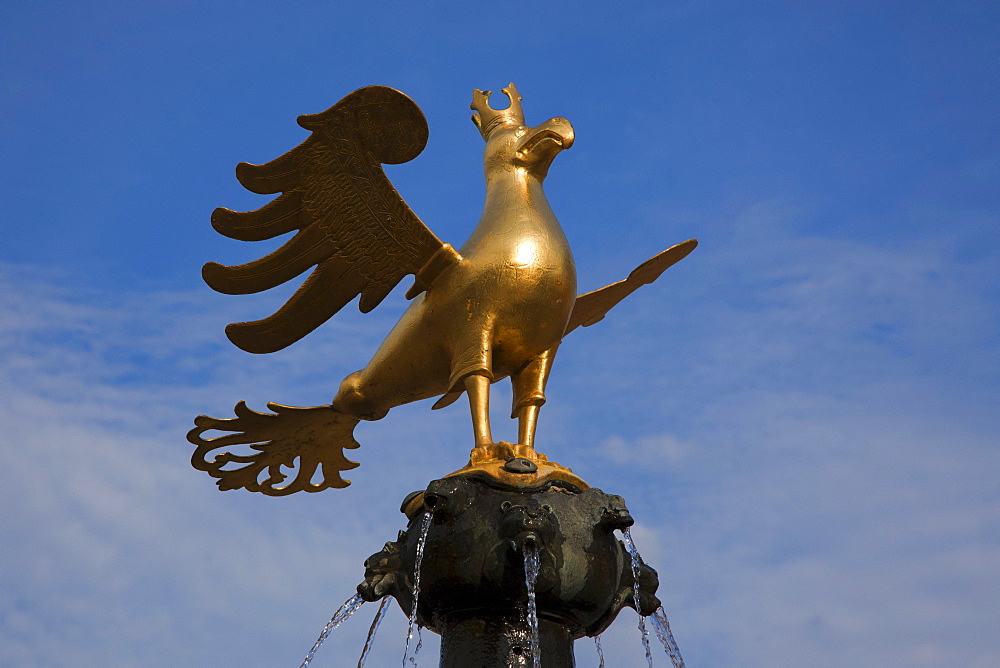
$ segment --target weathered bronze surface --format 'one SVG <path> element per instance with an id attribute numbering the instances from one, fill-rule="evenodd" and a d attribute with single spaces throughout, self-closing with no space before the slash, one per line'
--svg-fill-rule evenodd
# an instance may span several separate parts
<path id="1" fill-rule="evenodd" d="M 365 562 L 365 580 L 357 589 L 369 602 L 391 594 L 407 615 L 412 610 L 414 566 L 422 516 L 426 511 L 433 514 L 422 561 L 417 623 L 441 635 L 441 667 L 446 668 L 505 668 L 530 665 L 525 617 L 527 598 L 523 553 L 524 545 L 531 543 L 539 550 L 541 566 L 536 588 L 543 668 L 573 667 L 573 639 L 601 634 L 626 605 L 649 615 L 661 605 L 655 595 L 659 580 L 655 570 L 643 564 L 639 570 L 639 602 L 635 601 L 630 557 L 613 532 L 634 524 L 622 498 L 591 488 L 583 490 L 555 480 L 533 488 L 502 484 L 485 477 L 451 477 L 431 482 L 424 491 L 410 495 L 402 504 L 409 521 L 408 529 Z"/>
<path id="2" fill-rule="evenodd" d="M 490 91 L 473 92 L 473 118 L 485 141 L 486 202 L 477 227 L 459 251 L 440 241 L 405 204 L 380 166 L 408 161 L 420 154 L 428 135 L 424 116 L 410 98 L 388 87 L 370 86 L 354 92 L 323 113 L 299 117 L 299 124 L 312 133 L 301 145 L 264 165 L 239 164 L 235 173 L 242 184 L 255 193 L 281 195 L 258 211 L 215 210 L 211 223 L 221 234 L 248 242 L 296 232 L 283 246 L 258 260 L 237 267 L 208 262 L 202 274 L 212 289 L 229 294 L 249 294 L 272 288 L 312 269 L 298 291 L 274 314 L 258 321 L 228 325 L 226 334 L 239 348 L 259 354 L 282 349 L 309 333 L 358 296 L 361 311 L 372 311 L 408 273 L 416 278 L 406 297 L 414 300 L 365 368 L 347 376 L 330 405 L 300 408 L 268 403 L 273 413 L 254 412 L 240 401 L 231 420 L 199 416 L 187 438 L 197 446 L 192 464 L 217 478 L 220 489 L 243 488 L 275 496 L 349 485 L 340 472 L 356 467 L 342 451 L 358 447 L 352 432 L 360 420 L 379 420 L 394 406 L 440 395 L 436 409 L 469 394 L 475 442 L 469 465 L 455 474 L 483 474 L 513 485 L 530 486 L 557 479 L 585 488 L 583 481 L 534 450 L 535 426 L 552 363 L 563 337 L 573 329 L 598 322 L 616 304 L 688 254 L 698 242 L 689 239 L 640 264 L 625 280 L 577 297 L 575 264 L 566 239 L 541 187 L 555 155 L 573 145 L 574 131 L 568 120 L 556 117 L 533 127 L 525 125 L 520 96 L 512 84 L 503 90 L 510 107 L 498 111 L 489 106 Z M 519 421 L 518 444 L 494 443 L 489 420 L 489 384 L 510 376 L 514 391 L 512 414 Z M 533 472 L 509 470 L 508 460 L 526 459 L 537 467 Z M 208 459 L 213 451 L 231 446 L 250 446 L 241 454 L 227 451 Z M 297 471 L 289 484 L 281 467 Z M 212 439 L 204 435 L 214 430 L 230 433 Z"/>

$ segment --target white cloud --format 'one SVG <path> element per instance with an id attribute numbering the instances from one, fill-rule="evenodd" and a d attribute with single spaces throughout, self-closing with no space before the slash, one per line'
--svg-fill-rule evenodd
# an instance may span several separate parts
<path id="1" fill-rule="evenodd" d="M 639 524 L 637 543 L 663 577 L 662 595 L 682 649 L 703 665 L 992 665 L 1000 654 L 990 620 L 997 619 L 1000 584 L 994 565 L 1000 549 L 997 507 L 997 331 L 990 270 L 996 252 L 985 249 L 974 263 L 955 254 L 977 230 L 949 227 L 935 243 L 903 241 L 895 247 L 795 235 L 787 218 L 801 211 L 769 203 L 750 210 L 743 233 L 717 250 L 704 243 L 690 259 L 690 274 L 663 277 L 669 288 L 651 287 L 637 293 L 623 313 L 579 334 L 592 350 L 632 350 L 632 356 L 561 351 L 567 380 L 554 382 L 575 390 L 578 408 L 564 408 L 563 424 L 591 423 L 594 408 L 611 416 L 612 435 L 576 458 L 574 468 L 587 479 L 617 480 Z M 615 629 L 605 644 L 624 654 L 638 644 L 634 632 Z"/>
<path id="2" fill-rule="evenodd" d="M 196 321 L 216 305 L 193 295 L 123 295 L 119 303 L 65 296 L 15 270 L 6 273 L 2 336 L 4 363 L 0 384 L 3 464 L 0 479 L 8 506 L 0 521 L 0 577 L 5 594 L 0 613 L 0 662 L 10 665 L 279 665 L 300 660 L 324 621 L 363 577 L 362 561 L 404 525 L 397 504 L 413 485 L 399 472 L 368 460 L 359 484 L 341 493 L 294 499 L 256 499 L 249 495 L 219 494 L 209 478 L 191 468 L 185 434 L 194 415 L 215 405 L 228 410 L 240 397 L 306 392 L 287 386 L 304 375 L 281 367 L 304 365 L 303 352 L 264 365 L 208 343 Z M 360 357 L 373 342 L 363 327 L 333 352 L 319 343 L 311 352 Z M 337 383 L 315 377 L 316 404 L 328 399 Z M 357 622 L 345 645 L 352 654 L 363 640 L 365 622 Z M 433 476 L 417 469 L 423 481 Z M 384 495 L 377 481 L 392 491 Z"/>
<path id="3" fill-rule="evenodd" d="M 999 654 L 990 624 L 998 612 L 995 414 L 996 331 L 981 263 L 959 263 L 944 243 L 885 248 L 857 242 L 798 237 L 770 218 L 786 215 L 764 206 L 753 212 L 753 225 L 729 247 L 700 249 L 689 270 L 641 291 L 601 324 L 571 335 L 560 354 L 539 429 L 542 449 L 599 487 L 624 496 L 638 522 L 635 541 L 662 578 L 661 595 L 680 645 L 692 665 L 989 665 Z M 462 465 L 470 434 L 465 404 L 432 414 L 425 403 L 398 409 L 384 421 L 362 425 L 352 488 L 285 500 L 216 491 L 209 477 L 190 469 L 184 433 L 197 412 L 226 416 L 238 399 L 309 405 L 328 401 L 343 374 L 360 366 L 398 312 L 339 318 L 285 353 L 257 358 L 229 348 L 220 331 L 238 306 L 206 293 L 87 295 L 64 293 L 21 269 L 9 269 L 0 296 L 0 341 L 5 359 L 0 384 L 3 465 L 0 478 L 9 510 L 0 517 L 1 662 L 17 665 L 277 665 L 298 662 L 324 623 L 362 576 L 362 561 L 401 527 L 401 496 Z M 642 665 L 634 615 L 626 611 L 604 639 L 609 664 Z M 318 666 L 358 654 L 374 607 L 368 605 L 321 649 Z M 392 611 L 370 666 L 399 660 L 403 615 Z M 581 665 L 596 664 L 591 643 L 577 649 Z"/>

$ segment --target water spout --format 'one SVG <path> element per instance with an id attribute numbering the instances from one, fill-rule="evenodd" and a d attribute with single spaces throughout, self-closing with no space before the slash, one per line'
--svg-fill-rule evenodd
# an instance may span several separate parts
<path id="1" fill-rule="evenodd" d="M 336 612 L 327 624 L 300 666 L 300 668 L 307 668 L 313 659 L 317 650 L 327 638 L 331 632 L 339 626 L 365 603 L 365 601 L 360 594 L 356 594 L 345 602 Z"/>
<path id="2" fill-rule="evenodd" d="M 641 637 L 649 668 L 653 668 L 653 662 L 648 635 L 648 631 L 645 624 L 645 617 L 641 614 L 639 575 L 641 563 L 641 559 L 637 550 L 631 537 L 629 527 L 622 530 L 625 546 L 631 557 L 631 568 L 633 576 L 633 593 L 636 610 L 639 615 L 639 622 L 638 627 L 641 633 Z"/>
<path id="3" fill-rule="evenodd" d="M 420 587 L 420 574 L 427 537 L 433 516 L 431 512 L 425 512 L 422 519 L 420 533 L 416 549 L 416 554 L 414 566 L 413 600 L 402 666 L 406 668 L 408 659 L 412 665 L 416 666 L 416 655 L 422 643 L 418 641 L 413 658 L 409 654 L 409 648 L 416 622 Z"/>
<path id="4" fill-rule="evenodd" d="M 600 635 L 594 636 L 595 644 L 599 659 L 599 668 L 605 668 L 605 661 L 604 656 L 603 649 L 601 644 Z"/>
<path id="5" fill-rule="evenodd" d="M 363 668 L 374 642 L 375 637 L 387 610 L 390 596 L 386 595 L 382 599 L 378 610 L 370 628 L 368 634 L 361 656 L 358 663 L 358 668 Z"/>
<path id="6" fill-rule="evenodd" d="M 656 635 L 675 668 L 686 668 L 678 646 L 674 638 L 665 612 L 661 606 L 651 615 L 651 621 Z M 639 588 L 638 579 L 639 569 L 642 561 L 637 549 L 634 544 L 629 529 L 625 528 L 622 532 L 625 546 L 631 557 L 634 586 L 634 594 L 637 611 L 639 608 Z M 646 652 L 648 664 L 651 668 L 653 664 L 648 638 L 648 632 L 645 625 L 645 618 L 640 614 L 639 627 L 642 633 L 643 644 Z"/>
<path id="7" fill-rule="evenodd" d="M 672 634 L 666 614 L 662 606 L 655 611 L 651 617 L 651 621 L 655 632 L 663 647 L 673 664 L 674 668 L 686 668 L 678 646 Z"/>
<path id="8" fill-rule="evenodd" d="M 413 666 L 417 666 L 417 657 L 422 646 L 422 629 L 423 627 L 418 624 L 417 629 L 417 643 L 414 650 L 413 654 L 410 658 L 410 661 Z"/>
<path id="9" fill-rule="evenodd" d="M 525 581 L 528 596 L 527 619 L 529 628 L 530 648 L 533 668 L 540 668 L 541 664 L 536 594 L 536 584 L 538 575 L 540 571 L 540 554 L 537 544 L 532 540 L 527 540 L 522 547 L 524 559 Z"/>

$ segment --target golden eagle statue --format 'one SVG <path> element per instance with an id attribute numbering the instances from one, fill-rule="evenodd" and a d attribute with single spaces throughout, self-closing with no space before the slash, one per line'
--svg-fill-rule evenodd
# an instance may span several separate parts
<path id="1" fill-rule="evenodd" d="M 230 420 L 199 416 L 187 439 L 197 446 L 192 465 L 218 479 L 221 490 L 241 488 L 274 496 L 349 485 L 340 474 L 358 465 L 344 457 L 343 449 L 359 447 L 352 434 L 360 420 L 379 420 L 394 406 L 438 396 L 437 409 L 468 393 L 476 445 L 467 468 L 503 478 L 512 469 L 504 463 L 527 459 L 541 467 L 531 479 L 552 476 L 583 482 L 533 449 L 535 426 L 555 352 L 566 333 L 601 320 L 610 308 L 690 253 L 698 242 L 686 240 L 646 261 L 620 282 L 577 296 L 575 263 L 564 234 L 544 195 L 542 183 L 556 154 L 572 146 L 575 134 L 569 121 L 558 116 L 531 128 L 525 124 L 519 95 L 513 84 L 503 90 L 510 107 L 498 111 L 489 106 L 490 91 L 473 91 L 473 119 L 485 141 L 486 201 L 479 224 L 458 251 L 442 241 L 413 213 L 389 181 L 380 165 L 408 162 L 421 152 L 429 135 L 423 113 L 409 97 L 387 86 L 368 86 L 352 93 L 323 113 L 299 116 L 298 125 L 313 133 L 297 147 L 265 165 L 239 164 L 235 174 L 242 185 L 256 194 L 281 194 L 261 209 L 242 213 L 219 207 L 212 215 L 212 225 L 220 234 L 243 241 L 265 240 L 294 231 L 294 235 L 276 251 L 241 266 L 206 263 L 202 273 L 210 288 L 226 294 L 258 293 L 312 271 L 283 307 L 260 321 L 230 324 L 225 331 L 233 344 L 251 353 L 277 352 L 304 337 L 359 295 L 361 312 L 372 311 L 406 275 L 416 276 L 406 296 L 413 301 L 366 367 L 347 376 L 330 405 L 301 408 L 268 403 L 273 413 L 258 413 L 240 402 Z M 518 444 L 493 443 L 489 420 L 489 384 L 510 376 L 513 387 L 513 413 L 519 422 Z M 249 455 L 224 452 L 208 459 L 210 452 L 231 446 L 249 446 Z M 296 474 L 288 484 L 282 466 Z M 228 432 L 208 439 L 205 432 Z"/>

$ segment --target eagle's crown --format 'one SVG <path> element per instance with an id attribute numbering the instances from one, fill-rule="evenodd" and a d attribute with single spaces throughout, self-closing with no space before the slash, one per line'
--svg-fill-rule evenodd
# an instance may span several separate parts
<path id="1" fill-rule="evenodd" d="M 524 117 L 520 102 L 522 98 L 517 91 L 514 84 L 510 83 L 508 87 L 501 89 L 510 101 L 509 107 L 502 110 L 496 110 L 490 107 L 489 101 L 492 91 L 485 91 L 478 89 L 473 90 L 473 100 L 469 108 L 477 112 L 472 115 L 473 121 L 479 129 L 484 139 L 488 139 L 490 134 L 500 126 L 524 126 Z"/>

